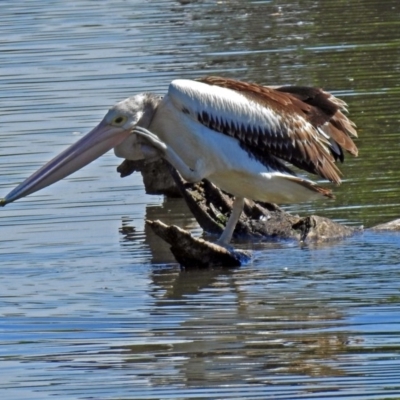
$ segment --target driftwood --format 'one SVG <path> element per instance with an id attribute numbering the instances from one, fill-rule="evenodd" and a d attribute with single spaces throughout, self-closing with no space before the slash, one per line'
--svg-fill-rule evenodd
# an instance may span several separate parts
<path id="1" fill-rule="evenodd" d="M 232 196 L 223 192 L 207 180 L 194 184 L 184 182 L 176 170 L 163 161 L 153 163 L 124 161 L 117 169 L 124 177 L 135 171 L 140 171 L 143 176 L 147 193 L 152 194 L 181 195 L 185 200 L 197 221 L 204 231 L 216 235 L 221 234 L 224 228 L 232 207 Z M 350 236 L 361 230 L 337 223 L 327 218 L 312 215 L 303 218 L 289 214 L 274 204 L 268 203 L 256 203 L 252 201 L 246 201 L 244 211 L 237 225 L 233 236 L 234 240 L 259 241 L 267 240 L 288 239 L 309 243 L 316 243 L 337 240 Z M 189 267 L 239 266 L 248 261 L 250 257 L 248 253 L 219 246 L 214 243 L 193 237 L 186 231 L 175 226 L 168 226 L 158 221 L 146 221 L 155 233 L 171 245 L 171 251 L 182 266 Z"/>
<path id="2" fill-rule="evenodd" d="M 204 268 L 221 266 L 224 267 L 237 267 L 249 261 L 252 258 L 249 252 L 231 249 L 226 248 L 199 238 L 195 238 L 188 232 L 174 225 L 168 226 L 159 221 L 147 221 L 155 233 L 172 246 L 169 248 L 178 262 L 183 266 Z"/>
<path id="3" fill-rule="evenodd" d="M 377 225 L 371 228 L 372 230 L 381 231 L 400 231 L 400 219 L 397 219 L 389 222 Z"/>
<path id="4" fill-rule="evenodd" d="M 116 168 L 121 177 L 125 177 L 130 175 L 134 172 L 141 172 L 145 189 L 147 194 L 152 194 L 156 195 L 163 194 L 169 197 L 181 197 L 181 193 L 174 181 L 170 173 L 168 168 L 166 168 L 166 163 L 161 159 L 155 161 L 149 162 L 141 160 L 137 161 L 125 160 Z"/>

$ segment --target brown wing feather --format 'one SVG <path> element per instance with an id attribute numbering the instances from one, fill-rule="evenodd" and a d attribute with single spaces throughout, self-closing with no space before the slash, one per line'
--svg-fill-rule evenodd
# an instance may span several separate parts
<path id="1" fill-rule="evenodd" d="M 280 135 L 266 135 L 265 131 L 261 133 L 248 135 L 247 132 L 233 132 L 229 130 L 229 134 L 244 142 L 245 146 L 260 156 L 260 146 L 270 153 L 267 157 L 273 156 L 286 161 L 309 172 L 317 174 L 336 183 L 340 183 L 340 172 L 335 163 L 337 159 L 343 161 L 343 153 L 342 148 L 353 155 L 357 155 L 357 149 L 351 138 L 357 136 L 354 123 L 349 120 L 341 111 L 346 111 L 346 104 L 329 93 L 317 88 L 287 86 L 274 88 L 225 78 L 210 76 L 198 80 L 206 84 L 219 86 L 240 92 L 250 100 L 269 108 L 281 116 L 282 122 Z"/>

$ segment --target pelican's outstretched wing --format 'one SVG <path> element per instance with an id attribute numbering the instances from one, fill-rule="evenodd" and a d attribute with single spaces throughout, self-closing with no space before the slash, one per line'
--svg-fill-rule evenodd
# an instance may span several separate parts
<path id="1" fill-rule="evenodd" d="M 340 172 L 335 163 L 337 159 L 343 160 L 342 148 L 357 156 L 357 149 L 351 138 L 357 136 L 354 124 L 341 112 L 345 110 L 345 103 L 320 89 L 304 87 L 266 87 L 218 77 L 206 77 L 196 81 L 184 80 L 176 80 L 170 83 L 168 95 L 176 107 L 210 129 L 223 133 L 237 139 L 244 148 L 255 157 L 269 166 L 278 165 L 281 169 L 285 169 L 281 159 L 309 172 L 317 174 L 336 183 L 340 183 Z"/>

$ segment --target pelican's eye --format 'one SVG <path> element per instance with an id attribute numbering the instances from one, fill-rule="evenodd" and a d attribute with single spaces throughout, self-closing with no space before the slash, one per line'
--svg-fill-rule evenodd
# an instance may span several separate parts
<path id="1" fill-rule="evenodd" d="M 127 120 L 128 119 L 124 116 L 120 115 L 118 116 L 117 116 L 113 119 L 112 124 L 116 126 L 122 126 Z"/>

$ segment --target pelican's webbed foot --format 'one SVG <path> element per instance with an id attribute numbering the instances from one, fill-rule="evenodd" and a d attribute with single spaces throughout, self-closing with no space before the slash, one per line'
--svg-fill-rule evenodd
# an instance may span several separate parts
<path id="1" fill-rule="evenodd" d="M 138 126 L 131 132 L 137 135 L 142 141 L 144 146 L 149 145 L 160 153 L 162 157 L 165 157 L 165 154 L 167 150 L 167 145 L 163 142 L 154 134 L 145 128 Z"/>

